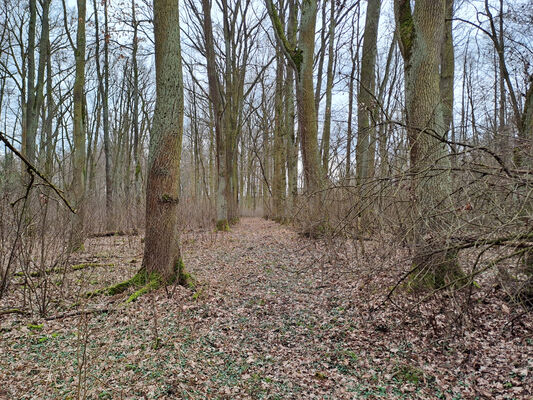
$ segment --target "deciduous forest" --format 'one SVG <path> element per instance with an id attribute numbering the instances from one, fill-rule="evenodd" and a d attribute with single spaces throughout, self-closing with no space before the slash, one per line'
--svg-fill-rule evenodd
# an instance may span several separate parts
<path id="1" fill-rule="evenodd" d="M 528 0 L 3 0 L 0 5 L 0 399 L 532 399 L 533 387 L 533 2 Z"/>

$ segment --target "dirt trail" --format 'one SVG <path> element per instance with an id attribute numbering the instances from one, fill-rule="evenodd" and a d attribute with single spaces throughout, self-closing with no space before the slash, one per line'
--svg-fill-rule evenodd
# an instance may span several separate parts
<path id="1" fill-rule="evenodd" d="M 389 285 L 378 272 L 391 269 L 384 264 L 378 269 L 380 244 L 369 244 L 367 259 L 373 267 L 365 272 L 362 260 L 342 261 L 341 255 L 335 267 L 326 263 L 324 245 L 301 237 L 286 227 L 258 218 L 245 218 L 228 233 L 189 233 L 182 236 L 184 262 L 200 283 L 196 290 L 174 287 L 145 296 L 127 307 L 119 306 L 121 298 L 104 298 L 86 306 L 111 308 L 112 312 L 46 322 L 39 328 L 28 328 L 28 322 L 12 319 L 6 323 L 0 348 L 0 388 L 8 388 L 9 398 L 77 398 L 78 390 L 93 399 L 343 399 L 381 398 L 386 399 L 474 398 L 469 395 L 485 392 L 494 395 L 501 380 L 502 391 L 511 392 L 512 388 L 503 387 L 503 382 L 512 382 L 514 399 L 527 398 L 529 375 L 509 374 L 516 365 L 527 370 L 531 345 L 518 341 L 497 339 L 494 344 L 501 360 L 485 359 L 482 353 L 467 356 L 450 347 L 446 350 L 431 349 L 417 326 L 410 330 L 409 319 L 401 321 L 394 312 L 381 315 L 374 311 Z M 99 272 L 102 286 L 133 274 L 139 268 L 140 240 L 129 240 L 130 246 L 117 245 L 122 238 L 110 238 L 114 241 L 109 253 L 102 253 L 103 243 L 94 238 L 87 246 L 89 252 L 99 252 L 105 261 L 125 260 L 112 271 Z M 497 370 L 491 377 L 468 368 L 476 360 Z M 491 387 L 484 388 L 481 380 L 492 379 Z M 511 353 L 522 355 L 512 360 L 505 356 Z M 138 256 L 129 262 L 132 253 Z"/>

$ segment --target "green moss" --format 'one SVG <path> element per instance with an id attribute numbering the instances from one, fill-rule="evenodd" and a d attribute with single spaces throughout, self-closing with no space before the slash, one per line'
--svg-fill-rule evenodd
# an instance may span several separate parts
<path id="1" fill-rule="evenodd" d="M 102 266 L 102 267 L 106 266 L 110 266 L 112 267 L 115 265 L 112 263 L 102 263 L 104 264 L 96 263 L 80 263 L 82 264 L 77 264 L 72 266 L 71 269 L 74 271 L 81 270 L 86 268 L 97 267 Z"/>
<path id="2" fill-rule="evenodd" d="M 422 381 L 424 376 L 424 372 L 420 369 L 416 367 L 409 365 L 404 365 L 396 368 L 394 375 L 396 379 L 402 382 L 407 382 L 417 384 Z"/>
<path id="3" fill-rule="evenodd" d="M 197 300 L 202 297 L 203 293 L 203 291 L 204 290 L 200 289 L 196 291 L 195 291 L 193 295 L 192 294 L 192 299 L 196 301 Z"/>
<path id="4" fill-rule="evenodd" d="M 229 225 L 227 219 L 217 220 L 215 230 L 221 232 L 225 232 L 229 231 Z"/>
<path id="5" fill-rule="evenodd" d="M 42 324 L 30 324 L 26 326 L 33 331 L 39 331 L 43 329 L 44 325 Z"/>
<path id="6" fill-rule="evenodd" d="M 162 280 L 160 274 L 152 273 L 146 284 L 129 296 L 125 303 L 130 303 L 136 300 L 143 295 L 159 288 L 161 285 Z"/>
<path id="7" fill-rule="evenodd" d="M 326 374 L 322 372 L 319 371 L 315 373 L 315 378 L 316 378 L 320 380 L 326 380 L 327 378 Z"/>
<path id="8" fill-rule="evenodd" d="M 193 275 L 186 271 L 186 269 L 183 261 L 180 257 L 174 266 L 175 278 L 180 285 L 191 289 L 195 289 L 197 283 Z"/>
<path id="9" fill-rule="evenodd" d="M 299 49 L 294 49 L 296 50 L 293 50 L 291 55 L 294 63 L 299 74 L 301 72 L 301 68 L 303 61 L 303 50 Z"/>
<path id="10" fill-rule="evenodd" d="M 131 278 L 127 280 L 108 287 L 91 292 L 86 294 L 87 297 L 91 297 L 101 295 L 114 295 L 122 293 L 131 287 L 138 288 L 135 292 L 129 296 L 125 303 L 131 303 L 143 295 L 166 285 L 176 282 L 183 286 L 194 289 L 196 285 L 196 281 L 192 275 L 185 270 L 184 262 L 180 257 L 174 265 L 174 273 L 170 280 L 165 281 L 161 275 L 155 272 L 154 272 L 147 276 L 146 270 L 143 268 Z"/>
<path id="11" fill-rule="evenodd" d="M 140 286 L 146 284 L 146 274 L 143 268 L 133 276 L 133 277 L 125 281 L 120 282 L 114 285 L 85 294 L 88 297 L 94 297 L 100 295 L 108 295 L 110 296 L 122 293 L 132 286 Z"/>
<path id="12" fill-rule="evenodd" d="M 161 195 L 160 200 L 162 203 L 177 204 L 178 202 L 178 198 L 176 197 L 171 196 L 170 194 L 165 193 Z"/>

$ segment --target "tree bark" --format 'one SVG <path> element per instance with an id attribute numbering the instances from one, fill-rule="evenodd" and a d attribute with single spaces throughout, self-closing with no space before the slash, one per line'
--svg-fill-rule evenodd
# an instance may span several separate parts
<path id="1" fill-rule="evenodd" d="M 327 177 L 329 170 L 329 156 L 330 142 L 331 120 L 332 95 L 334 71 L 334 64 L 335 56 L 334 52 L 335 34 L 335 2 L 332 0 L 330 7 L 329 35 L 328 48 L 327 80 L 326 85 L 326 100 L 323 131 L 321 144 L 322 166 L 323 171 Z"/>
<path id="2" fill-rule="evenodd" d="M 143 265 L 147 275 L 152 281 L 155 276 L 164 285 L 181 278 L 184 273 L 178 241 L 178 205 L 180 166 L 183 126 L 183 84 L 179 20 L 179 3 L 174 0 L 154 0 L 154 23 L 156 82 L 156 103 L 149 152 L 146 203 L 146 229 Z"/>
<path id="3" fill-rule="evenodd" d="M 395 10 L 400 47 L 404 60 L 407 122 L 410 151 L 410 171 L 412 175 L 412 242 L 415 247 L 414 263 L 417 271 L 416 283 L 435 287 L 439 287 L 462 276 L 457 261 L 456 253 L 448 250 L 446 243 L 446 228 L 451 221 L 449 197 L 451 192 L 450 163 L 443 141 L 445 133 L 440 87 L 440 50 L 444 35 L 444 29 L 446 5 L 446 0 L 416 0 L 414 12 L 412 14 L 409 0 L 395 0 Z"/>
<path id="4" fill-rule="evenodd" d="M 301 14 L 299 28 L 298 46 L 294 48 L 287 39 L 278 14 L 272 3 L 272 0 L 266 0 L 267 7 L 278 41 L 296 74 L 296 98 L 299 132 L 302 148 L 305 189 L 308 194 L 315 194 L 323 189 L 325 181 L 319 158 L 317 132 L 317 117 L 315 105 L 315 97 L 313 89 L 313 69 L 317 4 L 316 0 L 304 0 L 301 6 Z M 321 202 L 314 202 L 316 208 Z"/>
<path id="5" fill-rule="evenodd" d="M 282 97 L 283 75 L 283 64 L 281 52 L 277 50 L 276 82 L 275 87 L 274 109 L 275 113 L 274 118 L 274 169 L 272 189 L 273 193 L 273 216 L 275 220 L 279 220 L 283 218 L 283 214 L 285 199 L 286 182 L 284 166 L 285 162 L 285 138 L 282 120 Z"/>
<path id="6" fill-rule="evenodd" d="M 86 38 L 85 29 L 86 7 L 86 0 L 77 0 L 78 18 L 75 52 L 75 78 L 73 92 L 73 107 L 74 111 L 73 122 L 73 141 L 74 145 L 73 164 L 72 189 L 74 200 L 74 205 L 77 209 L 77 213 L 74 218 L 72 249 L 77 249 L 82 247 L 84 238 L 84 208 L 86 165 L 86 139 L 84 109 L 85 67 Z"/>
<path id="7" fill-rule="evenodd" d="M 227 173 L 226 156 L 226 143 L 224 133 L 222 129 L 223 123 L 224 111 L 222 107 L 222 101 L 220 93 L 220 85 L 217 77 L 214 44 L 211 15 L 211 5 L 210 0 L 202 0 L 203 20 L 203 25 L 205 40 L 205 46 L 209 92 L 210 100 L 213 106 L 214 127 L 215 127 L 217 184 L 216 205 L 216 228 L 219 230 L 228 230 L 228 215 L 227 190 L 226 177 Z"/>
<path id="8" fill-rule="evenodd" d="M 294 120 L 295 116 L 294 93 L 294 71 L 287 61 L 286 65 L 285 98 L 285 135 L 287 142 L 287 166 L 288 190 L 290 198 L 291 206 L 294 206 L 298 192 L 297 182 L 298 176 L 297 164 L 298 158 L 298 144 L 295 132 Z M 294 46 L 296 41 L 297 19 L 297 12 L 296 5 L 294 0 L 289 0 L 289 12 L 287 26 L 287 34 L 289 43 Z"/>
<path id="9" fill-rule="evenodd" d="M 375 69 L 377 49 L 377 38 L 381 4 L 381 0 L 369 0 L 366 12 L 366 17 L 362 51 L 361 70 L 358 93 L 358 135 L 356 149 L 356 180 L 359 185 L 365 182 L 370 175 L 370 167 L 373 162 L 374 155 L 373 146 L 370 139 L 375 137 L 375 110 L 376 106 L 375 95 Z"/>

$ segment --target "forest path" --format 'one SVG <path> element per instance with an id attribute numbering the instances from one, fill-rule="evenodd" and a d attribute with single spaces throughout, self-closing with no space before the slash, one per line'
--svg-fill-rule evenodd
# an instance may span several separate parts
<path id="1" fill-rule="evenodd" d="M 360 333 L 360 324 L 356 319 L 343 317 L 347 311 L 355 311 L 349 298 L 339 295 L 336 287 L 322 269 L 315 242 L 301 237 L 289 228 L 260 218 L 244 218 L 228 232 L 220 234 L 206 247 L 185 245 L 184 256 L 187 266 L 205 286 L 199 289 L 203 313 L 196 326 L 200 335 L 212 339 L 208 341 L 227 358 L 224 365 L 237 373 L 238 386 L 228 388 L 232 397 L 277 398 L 308 398 L 328 396 L 335 398 L 352 398 L 361 387 L 356 376 L 356 366 L 360 349 L 358 343 L 365 340 Z"/>
<path id="2" fill-rule="evenodd" d="M 428 321 L 440 303 L 435 303 L 410 314 L 393 307 L 379 307 L 402 267 L 403 254 L 378 242 L 365 242 L 366 253 L 357 252 L 352 243 L 327 243 L 303 238 L 288 227 L 258 218 L 244 218 L 228 232 L 188 232 L 181 236 L 184 263 L 200 282 L 195 290 L 175 286 L 153 292 L 126 306 L 122 302 L 129 294 L 80 300 L 82 307 L 109 311 L 52 320 L 26 320 L 13 316 L 0 323 L 0 399 L 123 399 L 444 399 L 476 398 L 530 398 L 528 368 L 532 345 L 506 334 L 498 323 L 488 321 L 466 339 L 439 345 Z M 115 283 L 131 276 L 139 269 L 142 256 L 141 237 L 94 238 L 86 241 L 86 252 L 73 261 L 97 261 L 101 266 L 68 273 L 71 290 L 78 293 Z M 496 397 L 493 393 L 506 393 L 512 390 L 513 396 Z"/>

